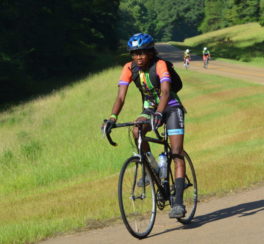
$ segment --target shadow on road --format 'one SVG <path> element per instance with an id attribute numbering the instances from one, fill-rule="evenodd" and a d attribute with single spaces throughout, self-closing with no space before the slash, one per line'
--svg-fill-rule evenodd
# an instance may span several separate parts
<path id="1" fill-rule="evenodd" d="M 260 200 L 258 201 L 250 202 L 237 205 L 232 207 L 219 210 L 214 212 L 199 216 L 195 217 L 190 225 L 183 227 L 186 228 L 195 228 L 208 223 L 219 220 L 237 215 L 239 217 L 243 217 L 251 215 L 256 214 L 256 213 L 264 210 L 264 200 Z"/>
<path id="2" fill-rule="evenodd" d="M 237 205 L 232 207 L 219 210 L 203 215 L 198 216 L 194 218 L 191 224 L 183 226 L 165 230 L 159 233 L 158 233 L 148 236 L 151 237 L 159 235 L 176 230 L 183 229 L 189 229 L 196 228 L 214 221 L 216 221 L 227 218 L 237 215 L 237 217 L 244 217 L 255 214 L 261 211 L 264 211 L 264 200 L 260 200 L 258 201 L 250 202 Z"/>

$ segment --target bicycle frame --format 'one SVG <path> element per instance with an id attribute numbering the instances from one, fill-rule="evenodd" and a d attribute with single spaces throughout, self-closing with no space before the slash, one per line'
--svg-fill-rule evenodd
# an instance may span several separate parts
<path id="1" fill-rule="evenodd" d="M 150 174 L 150 175 L 157 187 L 164 201 L 168 200 L 171 201 L 170 196 L 170 180 L 174 181 L 173 180 L 170 164 L 172 163 L 170 146 L 168 142 L 168 137 L 166 131 L 166 125 L 164 125 L 164 137 L 161 137 L 158 131 L 154 129 L 155 135 L 156 133 L 157 138 L 150 137 L 142 135 L 142 128 L 143 124 L 150 124 L 150 122 L 148 121 L 142 121 L 138 122 L 133 122 L 120 124 L 116 124 L 112 127 L 115 128 L 130 126 L 138 126 L 139 130 L 138 141 L 138 155 L 142 164 L 144 165 L 142 175 L 145 175 L 145 170 L 147 169 Z M 142 142 L 148 142 L 153 143 L 160 144 L 164 146 L 164 152 L 166 153 L 168 166 L 167 167 L 167 176 L 162 182 L 161 180 L 157 174 L 155 173 L 146 156 L 142 149 Z M 110 136 L 110 133 L 106 133 L 107 138 L 111 145 L 115 146 L 118 145 L 114 142 L 113 142 Z M 144 179 L 144 176 L 143 179 L 143 185 L 145 185 Z M 144 194 L 145 192 L 145 186 L 144 188 Z M 174 182 L 171 183 L 174 184 Z"/>
<path id="2" fill-rule="evenodd" d="M 209 56 L 207 55 L 206 54 L 203 58 L 204 67 L 207 68 L 209 61 Z"/>
<path id="3" fill-rule="evenodd" d="M 189 65 L 190 61 L 190 58 L 185 58 L 184 60 L 184 64 Z"/>
<path id="4" fill-rule="evenodd" d="M 170 200 L 170 191 L 169 187 L 170 175 L 172 173 L 170 170 L 171 156 L 170 151 L 170 147 L 167 140 L 167 136 L 166 132 L 164 137 L 159 139 L 154 138 L 145 136 L 142 136 L 141 125 L 139 128 L 138 149 L 139 154 L 141 158 L 142 164 L 144 165 L 143 169 L 146 168 L 150 174 L 156 185 L 164 200 Z M 141 146 L 142 142 L 149 142 L 163 145 L 164 147 L 164 152 L 166 153 L 168 166 L 167 167 L 167 176 L 162 182 L 158 175 L 156 174 L 147 159 L 144 152 L 142 150 Z M 162 185 L 165 182 L 166 183 L 168 184 Z M 166 130 L 165 125 L 164 128 Z"/>

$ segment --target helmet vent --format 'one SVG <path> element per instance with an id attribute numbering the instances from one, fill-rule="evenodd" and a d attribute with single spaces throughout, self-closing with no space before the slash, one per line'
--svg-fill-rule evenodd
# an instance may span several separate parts
<path id="1" fill-rule="evenodd" d="M 138 46 L 138 41 L 132 41 L 132 46 L 134 47 Z"/>

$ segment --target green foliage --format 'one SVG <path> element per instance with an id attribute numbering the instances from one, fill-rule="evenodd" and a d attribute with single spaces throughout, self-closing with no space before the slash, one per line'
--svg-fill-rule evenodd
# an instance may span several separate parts
<path id="1" fill-rule="evenodd" d="M 234 14 L 232 22 L 234 24 L 241 24 L 251 22 L 255 22 L 258 20 L 259 16 L 259 0 L 234 0 L 233 2 L 234 4 L 233 8 L 230 9 L 232 10 L 229 10 L 234 12 Z"/>
<path id="2" fill-rule="evenodd" d="M 223 0 L 219 0 L 213 1 L 209 0 L 205 0 L 205 17 L 200 27 L 200 30 L 203 32 L 211 31 L 222 28 L 222 22 L 224 11 L 222 10 Z"/>
<path id="3" fill-rule="evenodd" d="M 152 11 L 152 9 L 147 8 L 143 2 L 144 1 L 136 0 L 123 0 L 120 7 L 121 17 L 119 23 L 121 31 L 121 35 L 125 40 L 129 38 L 132 34 L 139 32 L 148 33 L 154 35 L 155 29 L 155 24 L 154 24 L 156 16 L 154 11 Z"/>
<path id="4" fill-rule="evenodd" d="M 159 41 L 181 41 L 189 37 L 199 34 L 200 31 L 205 32 L 216 30 L 230 26 L 257 21 L 263 24 L 264 14 L 264 5 L 263 0 L 203 0 L 199 1 L 195 0 L 191 0 L 187 1 L 183 0 L 168 0 L 164 2 L 156 0 L 121 0 L 122 17 L 119 23 L 119 25 L 124 27 L 122 33 L 127 33 L 127 35 L 122 35 L 122 37 L 127 37 L 136 32 L 147 32 L 151 34 Z M 128 20 L 131 22 L 128 24 Z"/>
<path id="5" fill-rule="evenodd" d="M 205 17 L 199 29 L 203 32 L 211 31 L 234 25 L 241 24 L 258 21 L 261 23 L 263 14 L 261 9 L 263 5 L 263 0 L 205 0 L 205 11 L 204 9 Z"/>
<path id="6" fill-rule="evenodd" d="M 1 100 L 32 95 L 32 90 L 36 89 L 40 84 L 39 80 L 47 79 L 53 77 L 75 75 L 86 72 L 87 73 L 96 68 L 98 53 L 108 52 L 108 50 L 115 50 L 118 46 L 118 39 L 116 31 L 116 24 L 118 17 L 119 0 L 107 1 L 109 0 L 67 0 L 63 1 L 57 0 L 53 1 L 49 0 L 45 1 L 26 0 L 22 2 L 19 0 L 7 1 L 5 0 L 0 2 L 0 78 L 1 85 L 0 90 L 5 92 L 0 94 Z"/>
<path id="7" fill-rule="evenodd" d="M 161 1 L 155 0 L 148 0 L 144 1 L 140 0 L 121 0 L 121 10 L 123 18 L 121 18 L 120 25 L 123 26 L 127 33 L 126 37 L 136 32 L 146 32 L 152 35 L 157 41 L 182 40 L 186 37 L 195 35 L 199 33 L 197 27 L 202 19 L 203 15 L 203 1 L 189 0 L 190 1 L 178 0 L 167 0 L 165 4 Z M 128 19 L 133 22 L 127 23 Z"/>
<path id="8" fill-rule="evenodd" d="M 264 0 L 260 0 L 260 11 L 259 9 L 260 16 L 259 21 L 262 26 L 264 26 Z"/>
<path id="9" fill-rule="evenodd" d="M 198 26 L 199 26 L 204 16 L 204 0 L 200 1 L 192 0 L 187 1 L 183 0 L 178 0 L 176 4 L 177 16 L 176 20 L 174 22 L 173 35 L 171 40 L 177 40 L 179 41 L 189 37 L 194 36 L 200 33 L 199 29 L 198 31 Z"/>

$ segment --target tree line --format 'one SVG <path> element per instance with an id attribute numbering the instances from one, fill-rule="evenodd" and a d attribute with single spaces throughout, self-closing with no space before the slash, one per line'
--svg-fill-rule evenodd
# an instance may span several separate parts
<path id="1" fill-rule="evenodd" d="M 117 50 L 122 42 L 127 40 L 131 35 L 137 32 L 146 32 L 152 34 L 157 41 L 181 41 L 188 37 L 233 25 L 256 21 L 264 25 L 264 0 L 169 0 L 163 1 L 153 0 L 43 0 L 0 0 L 0 103 L 29 96 L 40 90 L 45 90 L 45 87 L 52 87 L 54 82 L 59 83 L 57 77 L 65 76 L 69 77 L 94 70 L 101 62 L 112 63 L 105 58 L 101 59 L 101 55 L 106 56 Z"/>
<path id="2" fill-rule="evenodd" d="M 117 47 L 118 37 L 116 30 L 116 24 L 118 20 L 119 0 L 22 0 L 0 0 L 0 103 L 21 99 L 52 88 L 62 82 L 50 78 L 71 76 L 87 71 L 92 70 L 96 63 L 97 53 L 112 50 Z M 47 82 L 40 82 L 45 79 Z"/>
<path id="3" fill-rule="evenodd" d="M 247 23 L 252 22 L 259 22 L 263 27 L 264 23 L 264 0 L 205 0 L 205 6 L 204 11 L 205 17 L 202 22 L 199 28 L 202 32 L 206 32 L 215 30 L 235 25 Z"/>
<path id="4" fill-rule="evenodd" d="M 150 33 L 159 41 L 167 41 L 172 40 L 177 41 L 181 41 L 188 37 L 194 36 L 198 34 L 203 33 L 239 24 L 242 24 L 250 22 L 259 22 L 263 27 L 264 23 L 264 0 L 186 0 L 166 0 L 166 2 L 157 0 L 122 0 L 120 6 L 121 16 L 121 22 L 123 29 L 122 37 L 126 36 L 127 32 L 132 33 L 136 31 Z"/>

